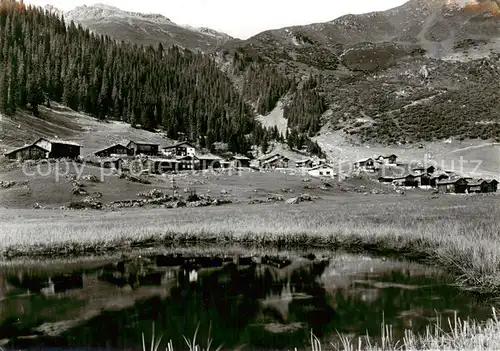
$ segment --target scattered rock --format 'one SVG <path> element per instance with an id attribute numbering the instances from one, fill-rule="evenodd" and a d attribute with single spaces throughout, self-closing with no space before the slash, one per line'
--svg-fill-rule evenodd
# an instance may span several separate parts
<path id="1" fill-rule="evenodd" d="M 93 195 L 94 198 L 102 198 L 103 194 L 100 192 L 94 192 Z"/>
<path id="2" fill-rule="evenodd" d="M 302 194 L 301 196 L 292 198 L 287 200 L 286 203 L 289 204 L 298 204 L 302 202 L 309 202 L 313 201 L 313 199 L 310 195 L 306 194 Z"/>
<path id="3" fill-rule="evenodd" d="M 212 205 L 214 206 L 218 206 L 226 204 L 231 204 L 232 202 L 231 200 L 223 199 L 215 199 L 214 201 L 213 199 Z"/>
<path id="4" fill-rule="evenodd" d="M 286 202 L 286 204 L 299 204 L 301 202 L 299 198 L 300 197 L 293 197 L 295 198 L 288 199 Z"/>
<path id="5" fill-rule="evenodd" d="M 87 209 L 92 209 L 99 210 L 103 208 L 103 204 L 102 203 L 95 200 L 95 199 L 91 197 L 87 197 L 81 201 L 75 202 L 70 203 L 69 208 L 72 209 L 76 210 Z"/>
<path id="6" fill-rule="evenodd" d="M 90 175 L 90 174 L 88 175 L 83 175 L 81 179 L 85 181 L 91 181 L 89 182 L 99 183 L 100 181 L 98 177 L 94 175 Z"/>
<path id="7" fill-rule="evenodd" d="M 221 194 L 228 194 L 228 191 L 224 189 L 222 189 L 221 192 Z"/>
<path id="8" fill-rule="evenodd" d="M 165 195 L 161 190 L 155 189 L 153 189 L 147 192 L 143 192 L 138 194 L 139 197 L 144 197 L 150 199 L 155 199 L 165 197 Z"/>
<path id="9" fill-rule="evenodd" d="M 267 201 L 270 202 L 283 202 L 284 200 L 284 198 L 280 196 L 272 196 L 268 197 Z"/>
<path id="10" fill-rule="evenodd" d="M 38 203 L 35 203 L 33 206 L 34 209 L 44 209 L 44 207 Z"/>
<path id="11" fill-rule="evenodd" d="M 312 197 L 310 195 L 306 194 L 302 194 L 300 197 L 301 200 L 304 201 L 312 201 Z"/>

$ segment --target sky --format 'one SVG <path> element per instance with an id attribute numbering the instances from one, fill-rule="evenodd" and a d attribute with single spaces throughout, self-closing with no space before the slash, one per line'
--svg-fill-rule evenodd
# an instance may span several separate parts
<path id="1" fill-rule="evenodd" d="M 198 27 L 203 26 L 224 32 L 234 37 L 245 39 L 266 30 L 290 26 L 329 21 L 346 14 L 355 14 L 388 9 L 403 4 L 406 0 L 358 0 L 354 1 L 346 0 L 250 0 L 244 1 L 222 0 L 127 0 L 26 0 L 23 2 L 41 6 L 50 4 L 62 10 L 70 10 L 77 6 L 84 5 L 91 5 L 98 2 L 117 7 L 123 10 L 146 13 L 159 13 L 167 17 L 174 22 L 182 25 L 187 24 Z"/>

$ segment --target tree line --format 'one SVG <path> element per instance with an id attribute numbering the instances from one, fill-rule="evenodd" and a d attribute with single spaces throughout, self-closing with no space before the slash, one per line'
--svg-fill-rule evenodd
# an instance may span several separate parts
<path id="1" fill-rule="evenodd" d="M 39 104 L 52 100 L 103 119 L 116 119 L 139 125 L 146 129 L 163 128 L 169 137 L 177 139 L 179 134 L 184 134 L 191 140 L 207 145 L 220 141 L 227 142 L 231 151 L 246 152 L 252 141 L 248 139 L 256 127 L 252 109 L 243 99 L 212 59 L 200 53 L 196 53 L 176 47 L 164 48 L 161 44 L 156 47 L 145 47 L 113 41 L 110 37 L 96 35 L 72 22 L 67 26 L 62 18 L 38 8 L 30 7 L 12 0 L 0 0 L 0 111 L 5 114 L 12 114 L 19 108 L 30 107 L 36 116 Z"/>

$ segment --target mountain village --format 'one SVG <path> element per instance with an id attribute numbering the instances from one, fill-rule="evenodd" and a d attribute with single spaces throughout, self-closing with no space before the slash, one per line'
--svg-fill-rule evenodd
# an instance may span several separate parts
<path id="1" fill-rule="evenodd" d="M 164 146 L 154 143 L 131 140 L 127 143 L 110 145 L 105 148 L 84 156 L 80 155 L 81 145 L 73 142 L 54 139 L 41 138 L 30 144 L 5 152 L 5 157 L 19 162 L 48 159 L 65 159 L 86 162 L 100 167 L 113 169 L 117 172 L 130 172 L 133 160 L 140 160 L 144 166 L 140 175 L 151 174 L 164 175 L 208 170 L 247 169 L 260 172 L 272 171 L 301 170 L 303 175 L 325 180 L 330 179 L 340 180 L 362 173 L 374 181 L 402 188 L 417 188 L 436 191 L 442 193 L 468 194 L 487 193 L 496 193 L 499 182 L 495 179 L 487 179 L 467 177 L 452 170 L 438 169 L 437 165 L 411 164 L 398 161 L 398 155 L 380 155 L 352 163 L 346 173 L 342 171 L 342 166 L 317 157 L 309 157 L 293 161 L 288 157 L 278 153 L 265 154 L 255 159 L 242 155 L 235 155 L 225 158 L 201 151 L 192 143 L 186 141 Z"/>

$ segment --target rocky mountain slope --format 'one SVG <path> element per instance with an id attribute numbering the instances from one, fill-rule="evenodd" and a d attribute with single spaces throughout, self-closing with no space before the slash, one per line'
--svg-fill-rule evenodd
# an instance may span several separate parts
<path id="1" fill-rule="evenodd" d="M 63 13 L 53 7 L 47 7 L 46 9 L 52 12 L 59 12 L 64 15 L 66 21 L 73 21 L 80 24 L 96 33 L 101 34 L 108 35 L 119 40 L 136 43 L 144 45 L 152 45 L 156 46 L 160 43 L 165 46 L 169 46 L 176 45 L 185 48 L 197 50 L 208 51 L 214 50 L 218 46 L 232 39 L 229 35 L 207 28 L 197 28 L 189 26 L 178 25 L 163 15 L 157 14 L 147 14 L 124 11 L 118 8 L 102 4 L 96 4 L 91 6 L 84 5 Z"/>
<path id="2" fill-rule="evenodd" d="M 463 138 L 499 138 L 500 132 L 500 1 L 485 0 L 473 2 L 454 0 L 411 0 L 401 6 L 387 11 L 358 15 L 347 15 L 330 22 L 286 28 L 264 32 L 246 41 L 226 46 L 226 60 L 232 59 L 232 55 L 242 55 L 263 61 L 280 68 L 281 73 L 291 77 L 315 75 L 318 83 L 315 87 L 324 96 L 329 109 L 322 117 L 323 123 L 355 141 L 397 144 L 454 137 Z"/>

